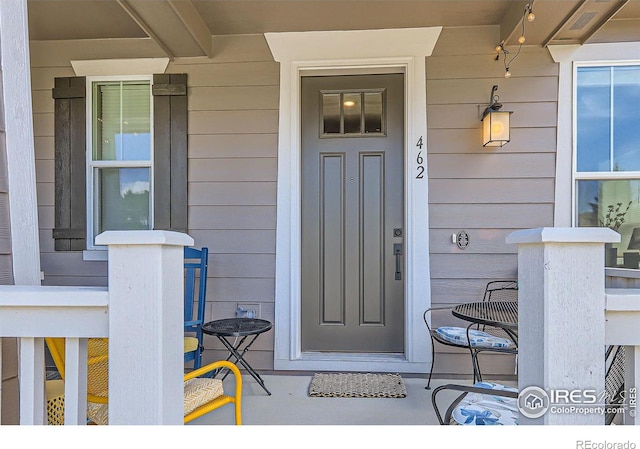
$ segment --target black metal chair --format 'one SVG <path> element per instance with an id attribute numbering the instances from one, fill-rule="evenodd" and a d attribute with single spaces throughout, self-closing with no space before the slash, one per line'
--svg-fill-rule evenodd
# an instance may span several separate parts
<path id="1" fill-rule="evenodd" d="M 506 387 L 504 385 L 479 382 L 472 386 L 468 385 L 448 384 L 435 388 L 432 394 L 432 403 L 438 420 L 441 425 L 469 424 L 474 425 L 501 424 L 518 424 L 517 389 Z M 607 346 L 605 353 L 606 365 L 605 388 L 606 411 L 604 421 L 606 425 L 612 424 L 620 407 L 624 402 L 624 346 Z M 447 390 L 461 392 L 451 403 L 447 408 L 443 416 L 438 405 L 437 395 Z M 465 422 L 461 423 L 462 418 L 465 418 Z"/>
<path id="2" fill-rule="evenodd" d="M 517 341 L 515 333 L 508 334 L 504 329 L 472 323 L 466 327 L 452 326 L 445 326 L 434 328 L 429 325 L 431 312 L 438 310 L 452 310 L 456 305 L 449 306 L 435 307 L 428 308 L 423 314 L 423 319 L 428 330 L 431 340 L 432 356 L 428 382 L 425 388 L 429 390 L 435 363 L 435 350 L 436 342 L 448 346 L 468 349 L 471 354 L 474 382 L 483 380 L 478 360 L 478 354 L 487 351 L 517 354 Z M 487 283 L 482 301 L 510 301 L 517 300 L 517 280 L 495 280 Z"/>

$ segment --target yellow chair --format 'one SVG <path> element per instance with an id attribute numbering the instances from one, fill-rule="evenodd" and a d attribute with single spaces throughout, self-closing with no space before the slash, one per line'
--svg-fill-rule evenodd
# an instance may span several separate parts
<path id="1" fill-rule="evenodd" d="M 217 361 L 195 370 L 184 375 L 184 423 L 187 423 L 203 415 L 230 403 L 235 405 L 235 425 L 241 425 L 241 406 L 242 384 L 241 374 L 236 365 L 228 361 Z M 90 338 L 88 342 L 87 393 L 87 416 L 94 424 L 108 424 L 108 338 Z M 50 424 L 64 424 L 64 389 L 60 381 L 47 381 L 47 416 Z M 65 340 L 61 338 L 45 338 L 49 350 L 62 379 L 65 379 Z M 222 381 L 218 379 L 205 378 L 199 377 L 220 368 L 228 368 L 235 376 L 235 394 L 232 396 L 224 394 Z"/>

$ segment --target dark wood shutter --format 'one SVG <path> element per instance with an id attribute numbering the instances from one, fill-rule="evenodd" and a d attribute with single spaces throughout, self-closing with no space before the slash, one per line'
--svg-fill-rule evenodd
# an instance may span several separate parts
<path id="1" fill-rule="evenodd" d="M 53 231 L 56 251 L 74 251 L 86 249 L 86 167 L 85 163 L 86 153 L 86 81 L 85 77 L 69 77 L 67 78 L 55 78 L 54 88 L 52 94 L 55 101 L 55 224 Z"/>
<path id="2" fill-rule="evenodd" d="M 154 111 L 154 229 L 169 230 L 187 232 L 187 74 L 161 74 L 154 76 L 154 84 L 152 88 Z"/>

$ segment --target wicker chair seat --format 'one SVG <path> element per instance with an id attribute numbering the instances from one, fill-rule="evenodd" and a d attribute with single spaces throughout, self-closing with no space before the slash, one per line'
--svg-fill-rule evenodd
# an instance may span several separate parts
<path id="1" fill-rule="evenodd" d="M 194 378 L 184 382 L 184 416 L 188 415 L 198 408 L 208 404 L 220 397 L 224 396 L 222 381 L 218 379 L 200 378 Z M 88 403 L 87 416 L 94 423 L 100 425 L 108 425 L 108 404 Z"/>

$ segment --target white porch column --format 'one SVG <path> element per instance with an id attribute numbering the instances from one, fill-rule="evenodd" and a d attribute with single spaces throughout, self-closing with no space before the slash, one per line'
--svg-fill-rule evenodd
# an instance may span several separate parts
<path id="1" fill-rule="evenodd" d="M 605 367 L 604 353 L 605 343 L 604 242 L 619 242 L 620 235 L 607 228 L 538 228 L 514 232 L 507 237 L 507 243 L 518 244 L 519 320 L 519 349 L 518 386 L 521 393 L 529 387 L 539 387 L 548 394 L 560 390 L 595 390 L 599 393 L 604 390 Z M 604 414 L 553 413 L 549 410 L 540 417 L 521 416 L 521 424 L 586 425 L 604 424 Z M 532 415 L 544 411 L 544 407 L 538 407 L 533 401 L 533 408 L 526 410 Z M 552 406 L 561 401 L 550 401 L 548 396 L 545 405 Z M 521 394 L 520 402 L 526 399 L 527 394 Z M 532 397 L 539 396 L 541 390 L 537 390 Z"/>
<path id="2" fill-rule="evenodd" d="M 3 124 L 6 138 L 7 174 L 11 228 L 12 259 L 14 280 L 14 285 L 40 285 L 40 261 L 36 187 L 35 157 L 31 89 L 27 0 L 15 1 L 0 1 L 0 51 L 2 70 L 2 92 L 0 96 L 4 118 Z"/>
<path id="3" fill-rule="evenodd" d="M 193 245 L 193 240 L 189 235 L 167 231 L 108 231 L 96 237 L 96 245 L 108 245 L 109 320 L 109 424 L 114 425 L 132 424 L 137 425 L 170 424 L 183 424 L 183 258 L 183 247 Z"/>

